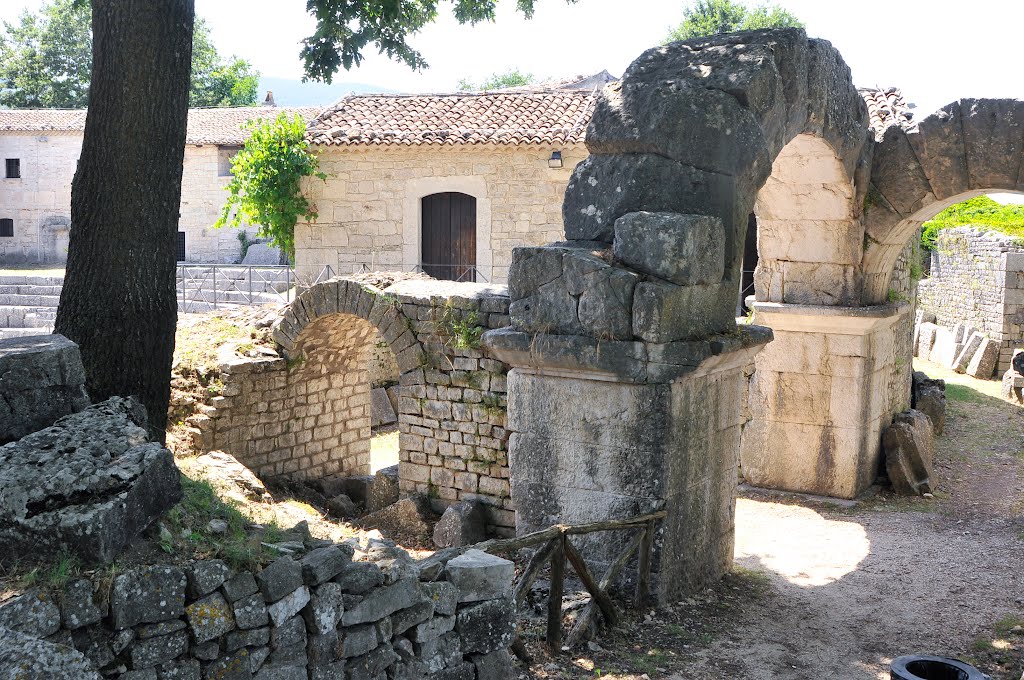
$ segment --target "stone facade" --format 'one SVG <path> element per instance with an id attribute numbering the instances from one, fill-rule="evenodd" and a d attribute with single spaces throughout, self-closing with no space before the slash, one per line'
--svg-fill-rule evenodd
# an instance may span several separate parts
<path id="1" fill-rule="evenodd" d="M 368 475 L 370 460 L 371 358 L 377 334 L 386 342 L 397 363 L 399 375 L 398 409 L 400 454 L 399 485 L 403 494 L 423 493 L 439 511 L 460 500 L 479 500 L 487 505 L 489 528 L 508 534 L 516 524 L 510 498 L 505 418 L 506 366 L 475 345 L 482 331 L 508 325 L 508 300 L 503 287 L 412 279 L 381 288 L 348 279 L 337 279 L 314 286 L 296 298 L 276 326 L 274 337 L 284 348 L 285 358 L 241 358 L 229 347 L 224 350 L 221 363 L 225 386 L 200 424 L 202 447 L 229 452 L 263 478 L 285 475 L 312 480 L 333 475 Z"/>
<path id="2" fill-rule="evenodd" d="M 321 170 L 328 174 L 327 182 L 306 181 L 306 191 L 321 213 L 316 223 L 296 225 L 296 262 L 298 274 L 315 276 L 327 265 L 342 274 L 358 274 L 364 269 L 410 271 L 421 262 L 421 198 L 439 192 L 461 192 L 477 198 L 476 255 L 478 282 L 505 283 L 514 247 L 540 244 L 562 238 L 561 199 L 574 166 L 588 155 L 582 144 L 564 146 L 536 145 L 411 146 L 319 147 Z M 554 150 L 562 151 L 563 168 L 549 168 L 548 160 Z"/>
<path id="3" fill-rule="evenodd" d="M 941 231 L 936 241 L 936 248 L 932 255 L 930 276 L 922 281 L 919 287 L 919 299 L 922 310 L 934 314 L 939 325 L 950 328 L 962 323 L 978 330 L 1000 345 L 997 371 L 1002 372 L 1009 368 L 1014 348 L 1024 343 L 1024 248 L 1014 237 L 969 227 L 960 227 Z"/>
<path id="4" fill-rule="evenodd" d="M 260 571 L 235 571 L 219 560 L 139 567 L 118 571 L 112 580 L 102 584 L 102 576 L 74 579 L 54 593 L 34 588 L 0 605 L 0 674 L 6 677 L 145 680 L 218 678 L 269 680 L 347 678 L 352 680 L 454 678 L 469 680 L 509 680 L 516 674 L 507 650 L 515 635 L 515 613 L 511 598 L 513 563 L 478 551 L 450 561 L 443 577 L 435 581 L 423 576 L 407 553 L 383 543 L 321 545 L 298 559 L 283 556 Z M 18 649 L 30 645 L 34 653 L 26 660 Z M 352 561 L 356 547 L 360 561 Z"/>
<path id="5" fill-rule="evenodd" d="M 16 158 L 21 160 L 21 179 L 0 178 L 0 218 L 14 219 L 14 237 L 0 239 L 0 262 L 9 263 L 65 262 L 67 255 L 68 233 L 70 225 L 71 186 L 82 144 L 82 132 L 29 132 L 5 131 L 0 134 L 0 159 Z M 241 260 L 241 247 L 237 237 L 238 229 L 212 229 L 227 196 L 225 189 L 230 177 L 224 173 L 224 155 L 234 153 L 235 147 L 222 148 L 215 144 L 185 146 L 179 230 L 185 232 L 187 261 L 225 264 Z"/>

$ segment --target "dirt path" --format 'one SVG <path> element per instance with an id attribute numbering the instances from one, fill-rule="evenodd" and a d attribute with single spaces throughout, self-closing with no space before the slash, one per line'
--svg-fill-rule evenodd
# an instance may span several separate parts
<path id="1" fill-rule="evenodd" d="M 939 483 L 934 499 L 901 499 L 883 493 L 850 509 L 781 496 L 748 493 L 737 504 L 736 575 L 699 597 L 631 624 L 600 640 L 601 649 L 572 659 L 543 659 L 525 677 L 573 677 L 774 680 L 816 678 L 851 680 L 888 678 L 888 663 L 897 655 L 918 652 L 944 654 L 967 659 L 998 680 L 1021 679 L 1024 632 L 1024 409 L 999 400 L 997 382 L 972 380 L 925 364 L 926 373 L 949 379 L 946 434 L 939 439 L 935 473 Z"/>

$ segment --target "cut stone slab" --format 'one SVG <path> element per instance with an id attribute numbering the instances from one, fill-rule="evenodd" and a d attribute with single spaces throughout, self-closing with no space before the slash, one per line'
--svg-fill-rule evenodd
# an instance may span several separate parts
<path id="1" fill-rule="evenodd" d="M 377 470 L 367 492 L 366 507 L 368 512 L 376 512 L 393 504 L 399 500 L 399 470 L 397 464 Z"/>
<path id="2" fill-rule="evenodd" d="M 84 385 L 85 375 L 77 345 L 62 335 L 51 334 L 0 340 L 0 444 L 10 442 L 50 426 L 61 417 L 81 411 L 90 405 Z"/>
<path id="3" fill-rule="evenodd" d="M 928 360 L 935 342 L 937 331 L 939 327 L 934 323 L 930 322 L 922 322 L 917 328 L 918 341 L 914 348 L 915 352 L 915 356 Z"/>
<path id="4" fill-rule="evenodd" d="M 371 390 L 371 427 L 378 427 L 384 425 L 390 425 L 397 422 L 397 416 L 390 400 L 384 388 L 375 388 Z"/>
<path id="5" fill-rule="evenodd" d="M 304 581 L 307 585 L 316 586 L 329 580 L 341 572 L 351 560 L 354 553 L 353 548 L 347 544 L 338 544 L 315 549 L 302 558 L 301 562 Z"/>
<path id="6" fill-rule="evenodd" d="M 515 666 L 507 650 L 499 649 L 489 654 L 473 657 L 473 663 L 476 670 L 476 677 L 491 680 L 513 680 L 516 676 Z"/>
<path id="7" fill-rule="evenodd" d="M 1024 395 L 1022 395 L 1022 388 L 1024 388 L 1024 377 L 1011 368 L 1004 373 L 1001 386 L 1001 394 L 1002 398 L 1018 403 L 1024 403 Z"/>
<path id="8" fill-rule="evenodd" d="M 946 403 L 945 390 L 945 382 L 940 379 L 932 379 L 922 372 L 916 370 L 913 375 L 912 386 L 912 407 L 928 416 L 932 424 L 935 435 L 941 435 L 944 430 Z"/>
<path id="9" fill-rule="evenodd" d="M 724 274 L 725 256 L 724 248 L 725 230 L 720 218 L 701 215 L 684 215 L 673 213 L 636 212 L 625 215 L 615 221 L 614 230 L 613 252 L 616 258 L 630 267 L 680 285 L 710 284 L 720 282 Z"/>
<path id="10" fill-rule="evenodd" d="M 31 552 L 37 559 L 70 552 L 90 564 L 110 562 L 145 528 L 182 498 L 180 476 L 170 451 L 155 443 L 148 443 L 145 410 L 137 400 L 116 397 L 61 419 L 53 425 L 0 448 L 0 558 Z"/>
<path id="11" fill-rule="evenodd" d="M 282 255 L 280 249 L 264 243 L 253 243 L 248 246 L 245 256 L 241 264 L 246 265 L 269 265 L 273 266 L 280 265 L 282 261 Z"/>
<path id="12" fill-rule="evenodd" d="M 186 572 L 187 580 L 187 594 L 190 600 L 195 600 L 210 594 L 224 583 L 231 571 L 222 560 L 206 560 L 194 563 Z"/>
<path id="13" fill-rule="evenodd" d="M 302 564 L 287 556 L 282 556 L 255 575 L 256 581 L 267 602 L 274 602 L 297 590 L 303 583 Z"/>
<path id="14" fill-rule="evenodd" d="M 60 600 L 61 619 L 64 627 L 69 630 L 73 630 L 99 622 L 102 617 L 102 613 L 93 600 L 93 585 L 88 579 L 78 579 L 69 583 L 61 595 Z"/>
<path id="15" fill-rule="evenodd" d="M 384 580 L 383 574 L 378 566 L 369 562 L 354 562 L 346 565 L 342 571 L 334 578 L 333 582 L 338 584 L 345 594 L 360 595 L 382 584 Z"/>
<path id="16" fill-rule="evenodd" d="M 425 599 L 425 597 L 419 589 L 418 581 L 410 578 L 402 580 L 392 585 L 379 588 L 373 591 L 352 608 L 345 611 L 342 618 L 342 626 L 349 626 L 378 621 L 400 610 Z"/>
<path id="17" fill-rule="evenodd" d="M 187 650 L 189 642 L 188 633 L 182 630 L 174 633 L 138 641 L 128 648 L 133 670 L 149 668 L 177 658 Z"/>
<path id="18" fill-rule="evenodd" d="M 936 328 L 934 343 L 928 357 L 931 362 L 946 367 L 951 367 L 957 355 L 958 347 L 955 337 L 954 332 L 940 326 Z"/>
<path id="19" fill-rule="evenodd" d="M 448 507 L 434 528 L 433 539 L 436 546 L 442 548 L 471 545 L 484 541 L 486 537 L 486 509 L 483 503 L 471 499 L 471 501 L 461 501 Z"/>
<path id="20" fill-rule="evenodd" d="M 201 644 L 219 637 L 231 631 L 236 627 L 231 607 L 220 593 L 214 593 L 184 608 L 195 642 Z"/>
<path id="21" fill-rule="evenodd" d="M 967 365 L 966 373 L 971 376 L 980 379 L 988 380 L 992 378 L 998 364 L 999 352 L 999 345 L 994 341 L 984 336 L 980 345 L 977 349 Z"/>
<path id="22" fill-rule="evenodd" d="M 310 594 L 309 589 L 305 586 L 301 586 L 300 588 L 288 595 L 267 607 L 268 614 L 274 625 L 278 626 L 282 625 L 284 621 L 298 614 L 306 605 L 310 599 Z"/>
<path id="23" fill-rule="evenodd" d="M 95 670 L 83 654 L 73 648 L 33 638 L 29 636 L 0 626 L 0 677 L 9 678 L 24 678 L 28 680 L 102 680 L 102 676 Z"/>
<path id="24" fill-rule="evenodd" d="M 181 618 L 184 613 L 186 578 L 184 572 L 180 568 L 169 566 L 147 566 L 119 575 L 114 581 L 111 596 L 111 610 L 112 622 L 115 629 L 129 628 L 142 623 L 156 623 L 172 619 Z"/>
<path id="25" fill-rule="evenodd" d="M 38 638 L 44 638 L 57 632 L 61 625 L 61 617 L 60 610 L 53 600 L 51 595 L 36 588 L 32 588 L 16 598 L 0 606 L 0 626 L 11 630 Z"/>
<path id="26" fill-rule="evenodd" d="M 965 373 L 974 355 L 981 346 L 982 341 L 986 339 L 984 335 L 978 332 L 973 332 L 964 343 L 953 362 L 953 370 L 958 373 Z"/>
<path id="27" fill-rule="evenodd" d="M 510 646 L 515 636 L 515 614 L 511 599 L 506 598 L 479 602 L 462 608 L 456 614 L 455 630 L 459 635 L 463 653 L 468 654 L 472 653 L 487 654 Z"/>
<path id="28" fill-rule="evenodd" d="M 913 409 L 896 415 L 893 423 L 884 431 L 882 439 L 887 473 L 895 492 L 902 495 L 920 495 L 931 492 L 933 488 L 930 480 L 934 448 L 933 424 L 925 414 Z"/>
<path id="29" fill-rule="evenodd" d="M 445 571 L 446 579 L 458 588 L 458 603 L 474 602 L 504 597 L 510 595 L 514 576 L 514 562 L 475 549 L 471 549 L 448 562 Z"/>

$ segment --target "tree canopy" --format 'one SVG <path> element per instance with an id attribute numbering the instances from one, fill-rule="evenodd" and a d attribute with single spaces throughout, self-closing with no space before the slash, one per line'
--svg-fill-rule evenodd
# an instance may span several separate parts
<path id="1" fill-rule="evenodd" d="M 736 0 L 697 0 L 684 9 L 682 22 L 668 34 L 665 43 L 731 32 L 761 29 L 765 28 L 804 27 L 803 23 L 794 15 L 777 5 L 761 5 L 751 8 Z"/>
<path id="2" fill-rule="evenodd" d="M 1019 238 L 1024 238 L 1024 204 L 1002 204 L 987 196 L 980 196 L 955 204 L 945 209 L 922 225 L 921 244 L 925 250 L 934 250 L 937 238 L 942 230 L 960 226 L 972 226 L 1002 233 Z"/>
<path id="3" fill-rule="evenodd" d="M 88 4 L 75 0 L 55 0 L 40 7 L 39 13 L 23 12 L 16 23 L 5 22 L 0 37 L 0 105 L 18 108 L 79 108 L 87 106 L 92 64 L 91 10 Z M 210 40 L 209 27 L 198 18 L 193 35 L 193 52 L 189 106 L 246 106 L 257 104 L 259 75 L 246 60 L 235 57 L 225 61 Z"/>
<path id="4" fill-rule="evenodd" d="M 514 68 L 502 73 L 494 73 L 480 82 L 473 82 L 465 78 L 460 80 L 457 87 L 462 91 L 480 91 L 495 90 L 528 85 L 534 83 L 535 79 L 532 73 L 524 73 Z"/>

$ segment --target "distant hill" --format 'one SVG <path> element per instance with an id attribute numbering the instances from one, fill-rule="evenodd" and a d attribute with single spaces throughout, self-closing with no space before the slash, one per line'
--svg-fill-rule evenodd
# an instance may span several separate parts
<path id="1" fill-rule="evenodd" d="M 395 91 L 374 85 L 360 83 L 342 82 L 336 82 L 330 85 L 318 82 L 304 82 L 294 79 L 267 77 L 262 77 L 260 81 L 258 98 L 261 103 L 268 90 L 273 92 L 276 104 L 280 106 L 322 106 L 330 104 L 346 94 L 353 93 L 389 93 Z"/>

